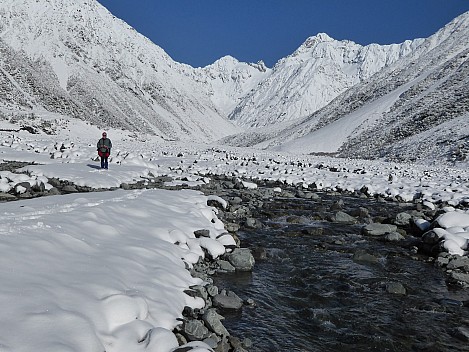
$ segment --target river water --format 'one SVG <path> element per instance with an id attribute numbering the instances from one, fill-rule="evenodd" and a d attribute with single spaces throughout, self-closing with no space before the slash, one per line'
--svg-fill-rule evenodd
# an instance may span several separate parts
<path id="1" fill-rule="evenodd" d="M 265 226 L 259 230 L 244 230 L 239 233 L 243 247 L 266 249 L 258 260 L 252 273 L 218 275 L 214 282 L 221 288 L 231 289 L 243 299 L 251 298 L 256 302 L 254 307 L 245 306 L 241 312 L 224 312 L 224 324 L 236 337 L 252 339 L 253 345 L 249 351 L 457 351 L 469 351 L 469 343 L 459 331 L 469 331 L 469 308 L 464 304 L 469 298 L 467 290 L 447 287 L 444 272 L 428 261 L 416 259 L 407 240 L 399 244 L 382 242 L 360 235 L 362 224 L 352 225 L 335 224 L 322 220 L 338 198 L 322 194 L 320 200 L 276 199 L 265 203 L 258 216 Z M 365 206 L 373 216 L 391 217 L 403 210 L 395 203 L 348 197 L 344 199 L 343 210 L 347 212 Z M 376 261 L 354 261 L 354 253 L 364 251 L 376 257 Z M 387 292 L 387 286 L 397 282 L 406 288 L 406 295 Z"/>

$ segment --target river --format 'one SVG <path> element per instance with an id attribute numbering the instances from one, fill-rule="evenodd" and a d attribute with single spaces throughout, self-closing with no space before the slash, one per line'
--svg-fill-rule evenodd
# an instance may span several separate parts
<path id="1" fill-rule="evenodd" d="M 254 307 L 246 306 L 239 313 L 224 312 L 224 325 L 238 337 L 252 339 L 253 345 L 249 351 L 442 351 L 469 351 L 469 344 L 459 331 L 469 331 L 469 309 L 465 303 L 469 298 L 467 290 L 446 285 L 444 271 L 412 251 L 412 239 L 396 243 L 382 242 L 361 234 L 361 224 L 352 225 L 333 223 L 324 219 L 337 202 L 337 196 L 322 194 L 319 200 L 306 200 L 277 198 L 265 203 L 257 216 L 265 226 L 259 230 L 244 229 L 239 232 L 242 245 L 261 253 L 252 273 L 223 274 L 215 277 L 215 282 L 219 287 L 232 290 L 245 299 L 250 298 L 255 301 Z M 344 212 L 361 207 L 367 208 L 372 217 L 392 217 L 404 209 L 396 203 L 353 197 L 342 197 Z M 394 293 L 388 288 L 397 283 L 406 289 L 405 294 Z M 364 252 L 371 255 L 372 260 L 362 260 L 355 254 Z"/>

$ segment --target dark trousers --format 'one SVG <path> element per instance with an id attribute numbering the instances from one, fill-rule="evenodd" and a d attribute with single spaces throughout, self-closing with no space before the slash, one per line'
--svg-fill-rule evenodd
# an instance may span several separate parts
<path id="1" fill-rule="evenodd" d="M 106 157 L 102 156 L 101 159 L 101 168 L 108 169 L 108 157 Z"/>
<path id="2" fill-rule="evenodd" d="M 100 151 L 98 151 L 98 155 L 100 156 L 101 160 L 101 168 L 108 169 L 108 158 L 110 153 L 104 153 Z"/>

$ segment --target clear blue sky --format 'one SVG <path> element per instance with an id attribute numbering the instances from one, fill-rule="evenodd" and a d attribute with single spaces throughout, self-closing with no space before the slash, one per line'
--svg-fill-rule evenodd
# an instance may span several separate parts
<path id="1" fill-rule="evenodd" d="M 122 19 L 163 49 L 176 61 L 189 64 L 195 67 L 205 66 L 226 55 L 230 55 L 241 61 L 250 62 L 264 61 L 270 68 L 280 59 L 292 53 L 310 36 L 323 32 L 338 40 L 347 39 L 363 45 L 374 43 L 383 44 L 400 43 L 407 39 L 428 37 L 459 15 L 469 10 L 469 0 L 97 0 L 117 17 Z"/>

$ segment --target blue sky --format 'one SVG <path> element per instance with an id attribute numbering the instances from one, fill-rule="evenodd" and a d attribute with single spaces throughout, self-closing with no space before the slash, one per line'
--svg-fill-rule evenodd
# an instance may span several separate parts
<path id="1" fill-rule="evenodd" d="M 264 61 L 270 68 L 280 59 L 292 53 L 310 36 L 323 32 L 338 40 L 347 39 L 363 45 L 374 43 L 383 44 L 400 43 L 407 39 L 428 37 L 456 17 L 469 10 L 469 0 L 394 0 L 390 1 L 368 0 L 159 0 L 97 0 L 112 13 L 126 22 L 161 47 L 176 61 L 186 63 L 196 67 L 205 66 L 226 55 L 230 55 L 241 61 L 250 62 Z"/>

